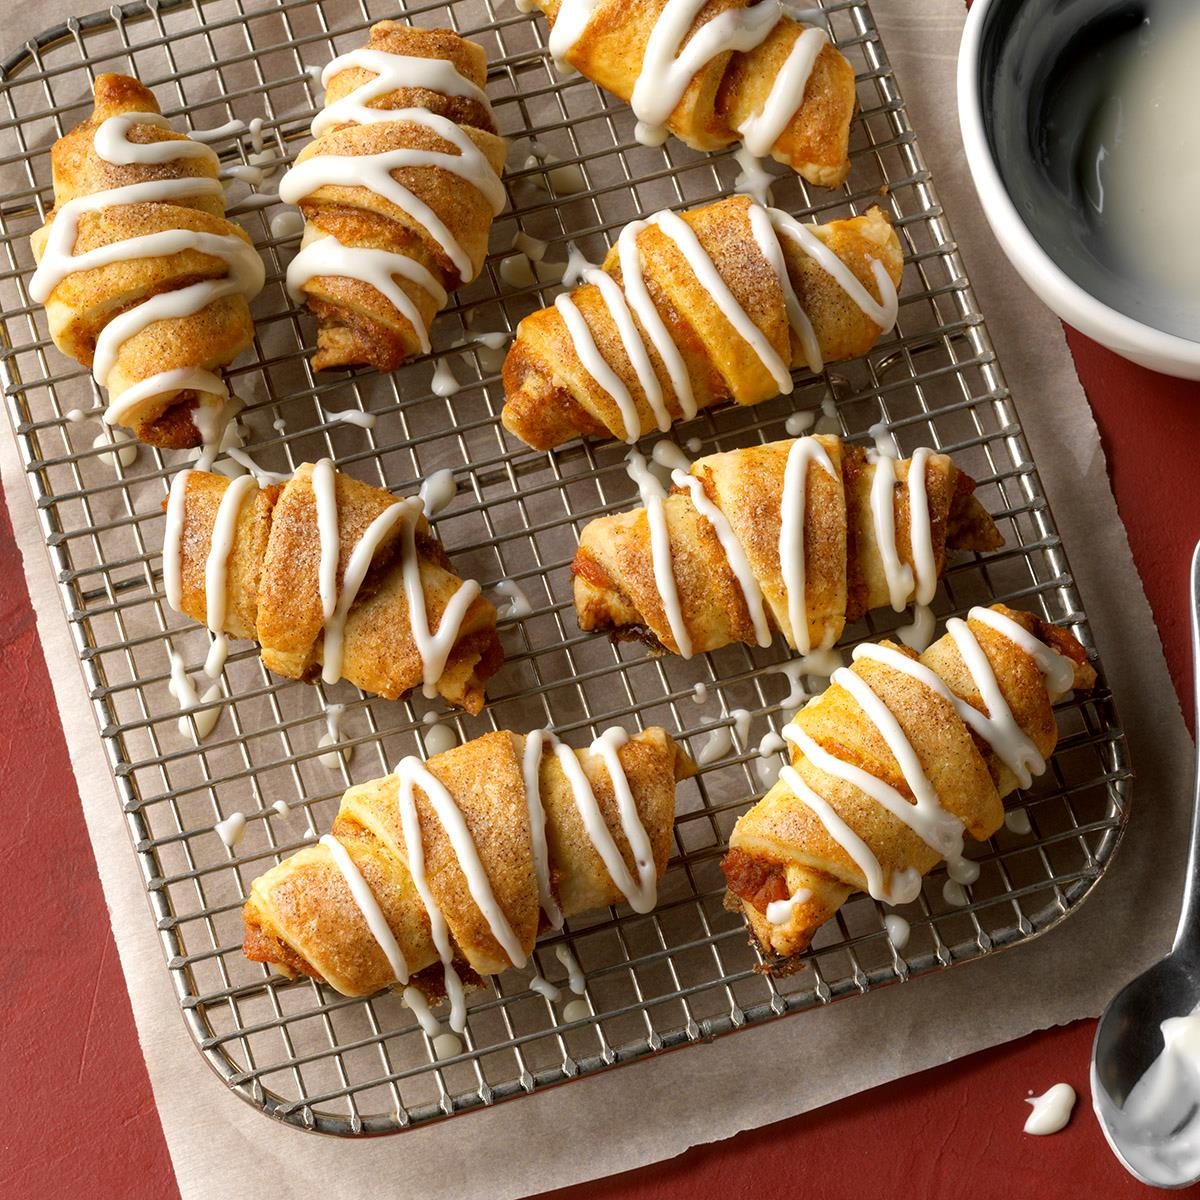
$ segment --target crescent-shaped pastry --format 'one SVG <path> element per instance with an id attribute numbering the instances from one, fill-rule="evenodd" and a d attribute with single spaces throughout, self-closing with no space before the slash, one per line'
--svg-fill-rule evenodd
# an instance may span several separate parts
<path id="1" fill-rule="evenodd" d="M 630 443 L 725 400 L 748 406 L 793 391 L 792 368 L 822 369 L 823 364 L 864 354 L 895 321 L 903 258 L 899 241 L 886 215 L 876 207 L 861 216 L 817 226 L 804 225 L 787 214 L 738 196 L 680 214 L 664 211 L 625 227 L 601 267 L 585 270 L 582 286 L 522 320 L 502 370 L 506 401 L 501 418 L 507 430 L 535 449 L 550 449 L 578 436 L 615 437 Z"/>
<path id="2" fill-rule="evenodd" d="M 573 565 L 575 605 L 581 629 L 640 639 L 685 657 L 737 642 L 766 646 L 778 631 L 801 654 L 834 645 L 846 625 L 873 608 L 930 604 L 950 550 L 993 550 L 1003 543 L 999 530 L 973 494 L 975 483 L 946 456 L 922 448 L 906 461 L 874 456 L 833 436 L 818 435 L 710 455 L 674 472 L 671 495 L 657 495 L 652 478 L 643 485 L 645 507 L 592 520 L 584 529 Z"/>
<path id="3" fill-rule="evenodd" d="M 429 326 L 452 290 L 474 279 L 482 268 L 493 218 L 506 204 L 501 174 L 507 152 L 483 90 L 488 67 L 482 48 L 447 29 L 419 29 L 392 20 L 374 24 L 366 46 L 335 58 L 324 70 L 325 105 L 312 124 L 313 140 L 280 183 L 280 198 L 301 208 L 306 223 L 300 251 L 288 266 L 287 283 L 293 297 L 305 302 L 318 321 L 318 350 L 312 361 L 317 370 L 365 363 L 391 371 L 416 354 L 430 352 Z"/>
<path id="4" fill-rule="evenodd" d="M 215 638 L 207 673 L 216 677 L 226 654 L 226 635 L 258 641 L 266 667 L 293 680 L 320 677 L 331 683 L 343 678 L 368 692 L 395 700 L 417 686 L 475 714 L 484 706 L 484 684 L 503 662 L 494 608 L 480 593 L 479 584 L 456 576 L 425 519 L 419 499 L 404 500 L 334 470 L 329 460 L 302 465 L 285 485 L 260 488 L 249 475 L 231 480 L 224 475 L 194 470 L 176 473 L 166 505 L 167 526 L 164 538 L 164 586 L 170 606 L 209 626 Z"/>
<path id="5" fill-rule="evenodd" d="M 804 706 L 784 731 L 792 759 L 765 797 L 737 821 L 722 865 L 728 885 L 727 906 L 743 913 L 758 944 L 770 955 L 785 958 L 799 954 L 853 892 L 862 891 L 883 902 L 897 904 L 915 900 L 924 875 L 945 859 L 952 880 L 969 885 L 980 869 L 962 856 L 964 835 L 985 840 L 1003 824 L 1003 797 L 1043 772 L 1058 737 L 1052 704 L 1070 691 L 1092 688 L 1096 679 L 1083 647 L 1068 631 L 997 603 L 948 622 L 946 634 L 920 655 L 886 642 L 856 647 L 853 666 L 836 672 L 827 691 Z"/>
<path id="6" fill-rule="evenodd" d="M 229 393 L 219 371 L 251 344 L 254 329 L 248 305 L 264 284 L 264 265 L 244 231 L 227 219 L 217 157 L 209 147 L 169 128 L 152 93 L 131 77 L 105 73 L 95 78 L 93 114 L 56 142 L 51 152 L 56 206 L 30 240 L 38 265 L 30 286 L 31 296 L 46 307 L 51 335 L 58 348 L 87 367 L 108 394 L 107 424 L 128 427 L 143 443 L 174 448 L 218 445 Z"/>
<path id="7" fill-rule="evenodd" d="M 524 965 L 541 930 L 560 927 L 565 918 L 600 906 L 629 902 L 639 913 L 651 910 L 670 851 L 676 784 L 695 769 L 667 732 L 656 727 L 631 736 L 618 728 L 609 730 L 586 749 L 573 751 L 544 730 L 525 735 L 500 730 L 428 759 L 406 758 L 392 775 L 347 790 L 330 833 L 255 880 L 244 908 L 246 957 L 323 980 L 345 995 L 367 995 L 389 985 L 414 983 L 430 996 L 449 995 L 452 1028 L 463 1029 L 462 981 Z"/>
<path id="8" fill-rule="evenodd" d="M 755 157 L 769 156 L 789 166 L 810 183 L 831 188 L 843 182 L 849 171 L 849 126 L 856 107 L 855 72 L 821 27 L 805 27 L 777 0 L 591 0 L 517 0 L 521 10 L 539 9 L 551 22 L 549 49 L 561 69 L 574 69 L 609 92 L 630 103 L 638 119 L 636 138 L 647 144 L 660 144 L 670 132 L 698 150 L 718 150 L 740 140 Z"/>

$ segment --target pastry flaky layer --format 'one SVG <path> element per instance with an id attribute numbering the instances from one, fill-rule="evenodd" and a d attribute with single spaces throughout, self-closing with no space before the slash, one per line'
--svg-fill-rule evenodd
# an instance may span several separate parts
<path id="1" fill-rule="evenodd" d="M 397 968 L 434 995 L 442 989 L 438 973 L 419 974 L 439 962 L 482 975 L 498 973 L 528 955 L 547 920 L 538 881 L 540 864 L 556 915 L 566 917 L 625 899 L 596 844 L 606 836 L 630 875 L 644 868 L 655 881 L 664 872 L 670 851 L 676 784 L 695 769 L 665 730 L 654 728 L 610 743 L 619 770 L 615 784 L 606 757 L 596 748 L 568 752 L 586 781 L 571 780 L 549 740 L 528 769 L 527 741 L 535 736 L 496 731 L 431 758 L 423 765 L 434 785 L 418 771 L 412 792 L 421 843 L 416 867 L 397 773 L 350 789 L 345 793 L 331 831 L 370 894 L 356 896 L 328 838 L 297 853 L 255 880 L 244 908 L 246 957 L 323 980 L 345 995 L 367 995 L 398 981 Z M 446 795 L 466 827 L 455 845 L 446 823 Z M 605 835 L 588 829 L 581 814 L 590 796 Z M 644 830 L 649 861 L 639 864 L 629 837 Z M 431 930 L 440 913 L 449 935 L 444 958 Z M 539 849 L 531 813 L 544 813 L 544 849 Z M 430 801 L 437 784 L 445 789 L 440 813 Z M 496 938 L 507 926 L 514 938 L 507 950 Z M 634 811 L 622 811 L 622 794 L 631 800 Z M 391 936 L 399 955 L 380 944 Z M 427 907 L 422 891 L 432 900 L 436 914 Z"/>
<path id="2" fill-rule="evenodd" d="M 507 152 L 483 90 L 488 68 L 483 48 L 446 29 L 418 29 L 392 20 L 374 24 L 365 47 L 335 59 L 325 71 L 325 108 L 313 125 L 314 138 L 281 183 L 280 196 L 300 207 L 306 221 L 301 251 L 288 269 L 289 290 L 318 318 L 317 370 L 365 363 L 387 371 L 430 349 L 428 328 L 451 290 L 476 278 L 485 258 L 492 219 L 504 202 L 500 177 Z"/>
<path id="3" fill-rule="evenodd" d="M 209 148 L 167 127 L 153 94 L 132 77 L 106 73 L 95 80 L 93 114 L 57 141 L 51 152 L 55 206 L 31 240 L 38 266 L 31 291 L 46 307 L 51 336 L 60 350 L 91 369 L 108 394 L 107 421 L 127 427 L 143 442 L 177 449 L 201 444 L 205 427 L 200 410 L 212 410 L 213 421 L 228 398 L 217 372 L 251 344 L 254 330 L 248 303 L 263 285 L 263 267 L 245 232 L 226 218 L 216 156 Z"/>
<path id="4" fill-rule="evenodd" d="M 551 20 L 551 48 L 560 60 L 637 109 L 642 93 L 654 105 L 653 88 L 667 89 L 674 104 L 663 120 L 665 129 L 696 149 L 716 151 L 745 138 L 755 154 L 769 156 L 791 167 L 810 183 L 833 188 L 849 175 L 849 128 L 856 106 L 855 70 L 820 31 L 808 30 L 771 0 L 765 0 L 757 7 L 777 9 L 777 19 L 763 21 L 751 12 L 752 0 L 714 0 L 692 4 L 686 23 L 673 24 L 673 14 L 665 14 L 672 0 L 599 0 L 584 6 L 583 0 L 528 0 Z M 725 31 L 692 71 L 682 65 L 686 56 L 721 23 L 741 18 L 746 32 L 740 39 L 735 27 Z M 654 50 L 646 56 L 653 37 L 657 50 L 666 38 L 670 61 L 664 73 Z M 771 129 L 762 131 L 763 114 Z"/>
<path id="5" fill-rule="evenodd" d="M 259 643 L 264 664 L 279 675 L 312 680 L 330 661 L 328 629 L 337 626 L 337 668 L 332 674 L 376 695 L 395 700 L 426 680 L 432 655 L 438 656 L 432 687 L 449 702 L 475 713 L 483 707 L 485 683 L 502 663 L 494 606 L 452 571 L 445 552 L 414 505 L 330 468 L 322 481 L 314 477 L 324 465 L 303 464 L 286 484 L 254 489 L 238 498 L 231 540 L 214 545 L 218 517 L 235 481 L 215 472 L 189 471 L 175 484 L 166 510 L 178 523 L 179 611 L 208 624 L 213 599 L 206 590 L 209 578 L 220 578 L 224 586 L 220 632 Z M 377 520 L 401 503 L 408 507 L 375 544 L 367 569 L 343 614 L 348 572 L 357 547 Z M 336 545 L 329 536 L 330 558 L 337 552 L 332 592 L 322 587 L 323 540 L 317 484 L 323 484 L 336 506 Z M 474 596 L 464 609 L 454 598 L 468 585 Z M 326 617 L 325 596 L 339 600 L 332 617 Z M 409 595 L 423 603 L 424 611 L 414 613 Z"/>
<path id="6" fill-rule="evenodd" d="M 792 389 L 791 369 L 850 358 L 865 353 L 895 320 L 895 291 L 904 265 L 900 244 L 888 218 L 878 207 L 859 217 L 804 227 L 785 214 L 737 196 L 677 215 L 666 213 L 628 227 L 607 254 L 602 270 L 616 283 L 591 281 L 521 321 L 504 365 L 504 427 L 533 448 L 549 449 L 581 435 L 633 440 L 726 400 L 750 406 Z M 625 279 L 625 270 L 637 271 L 637 279 Z"/>
<path id="7" fill-rule="evenodd" d="M 866 452 L 834 436 L 818 435 L 715 454 L 696 461 L 691 467 L 692 485 L 679 478 L 660 508 L 669 552 L 666 564 L 656 560 L 653 522 L 647 508 L 597 518 L 584 527 L 573 566 L 575 606 L 581 629 L 639 638 L 678 654 L 683 631 L 688 654 L 710 651 L 735 642 L 753 645 L 781 632 L 791 647 L 804 651 L 834 644 L 848 623 L 897 599 L 901 607 L 935 584 L 951 550 L 988 551 L 1003 545 L 1001 533 L 973 494 L 975 483 L 945 455 L 922 451 L 918 459 L 870 461 Z M 884 521 L 874 503 L 877 471 L 890 471 L 893 482 L 885 487 Z M 730 537 L 752 579 L 749 596 L 730 553 Z M 928 548 L 928 579 L 923 579 L 918 545 Z M 887 569 L 903 578 L 894 594 Z M 806 456 L 808 469 L 798 474 L 795 463 Z M 786 558 L 789 541 L 799 554 Z"/>
<path id="8" fill-rule="evenodd" d="M 978 868 L 961 857 L 962 833 L 984 840 L 1003 823 L 1002 798 L 1041 772 L 1058 739 L 1052 704 L 1072 689 L 1087 690 L 1096 679 L 1080 643 L 1068 632 L 1031 614 L 996 605 L 971 611 L 968 621 L 950 621 L 947 633 L 920 655 L 889 643 L 856 648 L 853 667 L 836 673 L 828 690 L 804 707 L 785 730 L 792 761 L 765 797 L 737 821 L 723 865 L 728 885 L 727 906 L 743 913 L 756 940 L 769 955 L 787 957 L 804 951 L 817 931 L 854 891 L 866 891 L 889 904 L 915 899 L 922 877 L 945 857 L 952 877 L 970 883 Z"/>

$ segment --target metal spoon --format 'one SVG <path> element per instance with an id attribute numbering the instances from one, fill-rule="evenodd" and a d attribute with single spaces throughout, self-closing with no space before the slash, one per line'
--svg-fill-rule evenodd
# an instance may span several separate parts
<path id="1" fill-rule="evenodd" d="M 1123 1107 L 1130 1091 L 1165 1048 L 1160 1026 L 1165 1019 L 1191 1014 L 1200 1004 L 1200 757 L 1198 753 L 1189 855 L 1182 910 L 1173 946 L 1169 954 L 1124 987 L 1111 1001 L 1100 1018 L 1093 1047 L 1091 1078 L 1093 1106 L 1102 1129 L 1117 1158 L 1135 1178 L 1150 1186 L 1176 1188 L 1188 1186 L 1200 1178 L 1200 1160 L 1184 1178 L 1177 1163 L 1147 1161 L 1162 1156 L 1138 1154 L 1136 1167 L 1130 1159 L 1136 1148 L 1130 1123 L 1121 1121 Z M 1200 733 L 1200 543 L 1193 553 L 1191 568 L 1191 619 L 1193 664 L 1196 671 L 1197 729 Z M 1171 1138 L 1198 1118 L 1194 1106 L 1161 1144 L 1169 1158 Z"/>

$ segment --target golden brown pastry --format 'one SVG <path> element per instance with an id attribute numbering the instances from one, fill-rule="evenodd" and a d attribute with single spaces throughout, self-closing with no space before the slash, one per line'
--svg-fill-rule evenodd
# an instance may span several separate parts
<path id="1" fill-rule="evenodd" d="M 739 195 L 680 215 L 667 211 L 625 227 L 602 266 L 584 272 L 584 285 L 521 321 L 503 369 L 506 400 L 501 419 L 508 430 L 535 449 L 549 449 L 580 435 L 613 436 L 632 443 L 644 434 L 727 400 L 749 406 L 793 390 L 792 368 L 806 366 L 818 372 L 825 363 L 864 354 L 894 322 L 903 257 L 897 236 L 882 210 L 820 226 L 805 226 L 778 209 L 766 209 Z"/>
<path id="2" fill-rule="evenodd" d="M 447 29 L 419 29 L 391 20 L 373 25 L 366 47 L 335 58 L 324 70 L 325 106 L 311 126 L 315 141 L 305 148 L 279 186 L 282 200 L 299 205 L 306 222 L 301 251 L 288 266 L 288 288 L 297 300 L 303 299 L 318 321 L 318 350 L 312 361 L 317 370 L 365 363 L 387 371 L 430 349 L 428 327 L 452 290 L 474 279 L 484 264 L 492 219 L 506 204 L 501 175 L 507 150 L 483 91 L 488 65 L 482 48 Z"/>
<path id="3" fill-rule="evenodd" d="M 417 686 L 475 714 L 484 706 L 484 685 L 502 663 L 495 609 L 481 594 L 478 583 L 455 576 L 443 549 L 430 530 L 418 499 L 402 500 L 334 470 L 329 460 L 302 465 L 285 485 L 259 488 L 250 476 L 232 480 L 220 474 L 186 470 L 175 475 L 168 501 L 163 563 L 166 597 L 172 607 L 208 625 L 215 635 L 216 675 L 224 658 L 225 635 L 257 641 L 267 668 L 292 679 L 345 679 L 368 692 L 394 700 Z"/>
<path id="4" fill-rule="evenodd" d="M 1052 704 L 1073 689 L 1089 689 L 1096 680 L 1082 646 L 1068 631 L 999 604 L 948 622 L 948 632 L 921 655 L 887 642 L 856 647 L 853 667 L 836 672 L 827 691 L 808 703 L 784 731 L 792 759 L 768 794 L 736 823 L 724 863 L 728 907 L 745 914 L 754 937 L 768 955 L 786 957 L 801 953 L 852 892 L 863 891 L 886 903 L 911 902 L 920 892 L 922 877 L 944 858 L 953 881 L 974 883 L 980 868 L 962 856 L 964 833 L 985 840 L 1003 823 L 1002 797 L 1042 773 L 1058 738 Z"/>
<path id="5" fill-rule="evenodd" d="M 433 997 L 447 992 L 455 1007 L 450 1024 L 461 1031 L 461 981 L 524 965 L 539 933 L 589 909 L 628 901 L 639 913 L 651 910 L 670 851 L 676 784 L 695 769 L 665 730 L 653 728 L 632 736 L 612 728 L 585 750 L 572 750 L 544 731 L 527 734 L 492 732 L 427 760 L 407 758 L 388 776 L 346 791 L 331 833 L 256 879 L 244 908 L 246 957 L 323 980 L 345 995 L 367 995 L 393 983 L 415 983 Z"/>
<path id="6" fill-rule="evenodd" d="M 560 67 L 573 68 L 609 92 L 631 103 L 638 122 L 636 137 L 647 144 L 660 144 L 669 132 L 695 148 L 716 151 L 741 139 L 751 154 L 787 164 L 809 182 L 828 188 L 842 183 L 849 172 L 848 137 L 856 102 L 854 70 L 821 29 L 800 24 L 775 0 L 583 0 L 518 0 L 518 8 L 541 10 L 551 22 L 549 49 Z"/>
<path id="7" fill-rule="evenodd" d="M 638 638 L 677 654 L 702 653 L 736 642 L 767 645 L 777 631 L 800 653 L 834 645 L 845 626 L 871 609 L 889 605 L 899 612 L 911 601 L 928 606 L 951 549 L 989 551 L 1003 544 L 1000 532 L 973 494 L 975 483 L 946 456 L 921 448 L 912 459 L 870 461 L 866 452 L 833 436 L 817 435 L 711 455 L 673 473 L 673 491 L 665 499 L 649 490 L 647 507 L 594 519 L 584 528 L 573 565 L 575 605 L 581 629 Z"/>
<path id="8" fill-rule="evenodd" d="M 30 240 L 38 266 L 31 284 L 31 296 L 46 307 L 51 335 L 60 350 L 92 369 L 95 380 L 109 392 L 105 422 L 129 428 L 142 442 L 178 448 L 217 443 L 229 391 L 218 372 L 252 343 L 253 325 L 248 305 L 263 285 L 264 265 L 243 230 L 225 218 L 225 201 L 213 150 L 168 127 L 152 93 L 131 77 L 106 73 L 95 80 L 93 114 L 56 142 L 51 152 L 56 206 Z"/>

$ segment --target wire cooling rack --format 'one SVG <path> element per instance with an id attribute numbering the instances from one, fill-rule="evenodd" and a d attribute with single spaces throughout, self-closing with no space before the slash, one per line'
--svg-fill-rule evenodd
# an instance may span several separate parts
<path id="1" fill-rule="evenodd" d="M 1125 819 L 1129 767 L 1107 686 L 1060 705 L 1061 743 L 1044 778 L 1009 802 L 1013 821 L 974 853 L 983 868 L 963 907 L 948 903 L 939 871 L 904 913 L 913 931 L 902 952 L 886 938 L 880 905 L 859 895 L 821 933 L 797 975 L 765 977 L 739 920 L 724 911 L 718 862 L 733 822 L 763 791 L 782 759 L 757 755 L 758 741 L 790 716 L 785 648 L 731 648 L 687 662 L 578 633 L 571 611 L 569 565 L 583 523 L 634 500 L 620 445 L 576 443 L 549 455 L 526 450 L 501 432 L 497 357 L 470 339 L 505 329 L 555 295 L 555 268 L 507 263 L 518 231 L 549 243 L 544 263 L 564 262 L 570 240 L 595 260 L 623 223 L 662 207 L 702 204 L 730 191 L 737 169 L 731 158 L 636 144 L 630 111 L 577 76 L 559 76 L 545 54 L 545 27 L 504 0 L 385 7 L 370 0 L 196 0 L 130 5 L 69 23 L 29 43 L 0 68 L 0 379 L 181 1010 L 203 1056 L 236 1093 L 276 1119 L 342 1135 L 389 1131 L 470 1110 L 615 1064 L 976 958 L 1049 929 L 1082 900 L 1109 862 Z M 622 907 L 574 921 L 535 954 L 542 974 L 560 980 L 556 944 L 567 943 L 585 970 L 588 1017 L 570 1022 L 512 970 L 472 997 L 465 1053 L 444 1062 L 395 995 L 349 1000 L 309 981 L 285 982 L 242 958 L 240 907 L 252 878 L 328 829 L 344 787 L 383 774 L 404 754 L 425 749 L 424 701 L 372 701 L 346 685 L 309 687 L 270 677 L 245 645 L 229 661 L 216 728 L 204 741 L 167 691 L 169 646 L 197 671 L 208 636 L 166 608 L 161 577 L 162 499 L 184 456 L 143 448 L 123 463 L 99 419 L 101 401 L 87 374 L 52 348 L 43 312 L 29 300 L 30 235 L 51 205 L 49 146 L 89 111 L 90 80 L 100 71 L 132 72 L 153 88 L 177 129 L 261 120 L 262 154 L 289 160 L 306 141 L 324 62 L 361 43 L 372 20 L 399 14 L 421 25 L 450 25 L 482 42 L 491 63 L 489 89 L 502 131 L 513 139 L 507 176 L 511 205 L 496 221 L 486 270 L 435 323 L 435 354 L 392 375 L 309 372 L 314 328 L 280 284 L 298 232 L 280 222 L 274 180 L 231 182 L 231 210 L 253 235 L 269 266 L 253 351 L 231 373 L 250 453 L 276 471 L 328 454 L 358 477 L 410 494 L 434 469 L 452 469 L 459 493 L 435 524 L 460 574 L 518 583 L 532 611 L 502 625 L 507 660 L 480 718 L 440 714 L 463 740 L 492 728 L 552 726 L 577 745 L 613 723 L 678 730 L 694 756 L 737 724 L 730 748 L 680 789 L 674 851 L 655 914 L 639 916 Z M 1067 624 L 1093 650 L 1084 612 L 999 367 L 865 2 L 825 3 L 831 35 L 859 72 L 852 177 L 838 192 L 809 191 L 794 177 L 775 181 L 775 203 L 822 220 L 884 205 L 908 257 L 898 325 L 866 358 L 803 377 L 789 400 L 708 414 L 675 430 L 677 441 L 703 453 L 783 437 L 787 417 L 808 411 L 822 428 L 862 439 L 881 422 L 901 451 L 930 444 L 955 454 L 1004 532 L 1003 551 L 953 562 L 934 604 L 941 618 L 998 597 Z M 255 165 L 257 127 L 215 143 L 225 164 Z M 905 618 L 887 611 L 848 629 L 844 644 L 885 633 Z M 330 702 L 346 705 L 338 756 L 319 746 Z M 235 811 L 248 817 L 244 840 L 228 850 L 213 827 Z M 447 363 L 462 386 L 448 397 L 432 392 L 434 363 Z M 375 415 L 371 430 L 328 416 L 351 408 Z"/>

